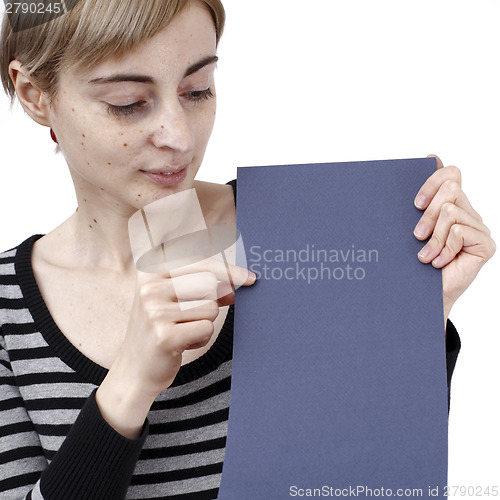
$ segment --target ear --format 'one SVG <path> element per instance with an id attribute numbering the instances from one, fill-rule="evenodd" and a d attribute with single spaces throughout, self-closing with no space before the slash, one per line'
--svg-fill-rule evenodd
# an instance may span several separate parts
<path id="1" fill-rule="evenodd" d="M 49 108 L 46 96 L 36 85 L 33 79 L 27 75 L 27 71 L 18 60 L 12 60 L 9 65 L 9 75 L 15 87 L 17 96 L 23 108 L 30 117 L 39 124 L 46 126 L 51 126 L 49 114 Z"/>

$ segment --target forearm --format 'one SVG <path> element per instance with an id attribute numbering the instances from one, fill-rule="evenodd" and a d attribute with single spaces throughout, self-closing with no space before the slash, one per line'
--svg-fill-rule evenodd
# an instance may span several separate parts
<path id="1" fill-rule="evenodd" d="M 119 367 L 114 365 L 96 392 L 96 401 L 101 414 L 105 421 L 119 434 L 128 439 L 138 439 L 141 434 L 150 408 L 154 400 L 153 395 L 147 395 L 133 377 L 131 380 L 119 371 Z"/>

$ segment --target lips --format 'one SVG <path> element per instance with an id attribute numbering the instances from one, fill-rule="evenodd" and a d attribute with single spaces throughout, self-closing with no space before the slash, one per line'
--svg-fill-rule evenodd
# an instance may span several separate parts
<path id="1" fill-rule="evenodd" d="M 186 164 L 181 166 L 173 167 L 175 166 L 156 169 L 148 170 L 141 170 L 148 178 L 157 184 L 164 185 L 177 184 L 183 181 L 186 177 L 189 164 Z"/>
<path id="2" fill-rule="evenodd" d="M 187 164 L 177 167 L 167 167 L 158 169 L 148 170 L 143 170 L 144 172 L 156 175 L 171 175 L 176 174 L 187 168 L 188 164 Z"/>

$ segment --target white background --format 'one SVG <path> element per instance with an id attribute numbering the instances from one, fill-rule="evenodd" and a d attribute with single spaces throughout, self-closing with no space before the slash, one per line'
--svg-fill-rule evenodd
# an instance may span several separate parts
<path id="1" fill-rule="evenodd" d="M 500 223 L 498 201 L 500 178 L 500 29 L 500 2 L 496 0 L 421 0 L 415 3 L 404 0 L 258 0 L 246 1 L 226 0 L 228 24 L 220 46 L 217 85 L 219 107 L 216 126 L 199 179 L 225 183 L 236 176 L 236 166 L 407 158 L 438 154 L 446 164 L 458 165 L 463 173 L 463 189 L 500 244 Z M 478 278 L 456 305 L 451 316 L 462 338 L 462 349 L 453 380 L 449 443 L 449 484 L 472 486 L 500 485 L 500 362 L 500 328 L 498 322 L 500 265 L 498 255 L 484 267 Z M 77 206 L 62 156 L 55 156 L 48 129 L 35 124 L 16 106 L 10 114 L 7 98 L 0 97 L 1 194 L 0 203 L 0 248 L 11 248 L 33 233 L 46 233 L 72 213 Z"/>

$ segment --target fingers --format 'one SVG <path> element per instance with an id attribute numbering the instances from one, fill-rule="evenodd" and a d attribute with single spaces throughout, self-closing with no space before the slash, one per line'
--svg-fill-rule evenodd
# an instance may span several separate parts
<path id="1" fill-rule="evenodd" d="M 441 187 L 425 211 L 415 228 L 414 233 L 417 239 L 423 240 L 429 237 L 435 229 L 439 219 L 448 216 L 448 218 L 452 217 L 458 213 L 451 205 L 453 205 L 462 210 L 462 219 L 466 225 L 469 225 L 487 230 L 487 229 L 478 213 L 474 210 L 469 201 L 459 186 L 452 181 L 446 181 Z"/>
<path id="2" fill-rule="evenodd" d="M 216 301 L 201 300 L 189 301 L 189 308 L 183 308 L 180 304 L 174 303 L 167 303 L 160 309 L 146 309 L 150 322 L 155 324 L 172 325 L 189 322 L 196 322 L 202 320 L 215 321 L 219 313 L 219 307 Z"/>
<path id="3" fill-rule="evenodd" d="M 213 258 L 206 258 L 196 262 L 184 265 L 171 270 L 171 276 L 177 276 L 204 271 L 210 271 L 216 276 L 219 281 L 226 282 L 231 282 L 236 286 L 247 286 L 252 284 L 255 280 L 255 274 L 241 267 Z"/>
<path id="4" fill-rule="evenodd" d="M 431 235 L 435 228 L 444 206 L 448 204 L 452 204 L 462 209 L 469 214 L 470 218 L 474 218 L 477 222 L 468 222 L 465 224 L 486 228 L 482 222 L 480 215 L 474 210 L 466 196 L 457 182 L 448 179 L 443 182 L 428 205 L 425 211 L 415 229 L 414 233 L 417 239 L 423 240 L 427 238 Z"/>
<path id="5" fill-rule="evenodd" d="M 211 273 L 199 273 L 185 277 L 169 278 L 156 277 L 142 283 L 137 287 L 137 293 L 143 303 L 147 303 L 150 310 L 163 309 L 166 302 L 176 302 L 184 300 L 205 299 L 211 299 L 216 292 L 217 280 Z"/>
<path id="6" fill-rule="evenodd" d="M 194 349 L 205 346 L 210 340 L 214 332 L 214 325 L 212 321 L 202 319 L 202 320 L 187 322 L 176 325 L 175 334 L 166 336 L 162 346 L 166 351 L 173 352 L 180 354 L 186 350 Z"/>
<path id="7" fill-rule="evenodd" d="M 442 161 L 435 155 L 428 156 L 436 158 L 437 170 L 426 181 L 417 194 L 414 201 L 415 207 L 425 211 L 414 230 L 415 237 L 420 240 L 430 239 L 418 254 L 419 260 L 424 263 L 432 262 L 433 266 L 441 268 L 447 265 L 462 251 L 477 256 L 479 262 L 484 262 L 492 256 L 495 250 L 488 227 L 484 224 L 480 215 L 474 210 L 461 187 L 461 172 L 457 167 L 453 166 L 444 167 Z"/>
<path id="8" fill-rule="evenodd" d="M 444 252 L 445 257 L 450 255 L 450 250 L 455 248 L 457 232 L 461 230 L 457 227 L 468 227 L 488 237 L 490 233 L 489 229 L 481 222 L 464 209 L 452 203 L 446 202 L 442 207 L 431 238 L 418 254 L 419 259 L 424 263 L 434 262 L 437 257 Z M 449 249 L 444 250 L 450 243 L 454 244 Z M 458 248 L 457 253 L 461 250 Z"/>
<path id="9" fill-rule="evenodd" d="M 156 297 L 156 308 L 162 308 L 166 301 L 183 303 L 183 308 L 192 307 L 189 301 L 203 299 L 216 300 L 220 307 L 233 304 L 235 299 L 235 287 L 252 285 L 256 280 L 256 275 L 244 268 L 211 258 L 207 258 L 199 261 L 174 268 L 168 273 L 161 274 L 138 272 L 137 293 L 150 293 Z"/>
<path id="10" fill-rule="evenodd" d="M 156 311 L 160 314 L 167 313 L 172 322 L 190 321 L 205 318 L 215 319 L 218 313 L 217 298 L 218 280 L 211 272 L 201 272 L 169 279 L 161 278 L 156 278 L 141 284 L 138 289 L 137 294 L 144 310 L 151 312 Z M 192 308 L 196 311 L 192 314 L 187 314 L 187 310 Z M 210 308 L 207 314 L 202 306 Z M 152 320 L 158 320 L 155 316 Z"/>
<path id="11" fill-rule="evenodd" d="M 210 300 L 217 300 L 218 278 L 211 272 L 197 272 L 192 274 L 182 275 L 174 277 L 170 280 L 175 293 L 175 298 L 179 301 Z"/>
<path id="12" fill-rule="evenodd" d="M 415 197 L 414 204 L 418 209 L 423 210 L 427 208 L 438 192 L 443 184 L 448 181 L 457 184 L 460 189 L 461 185 L 461 171 L 455 166 L 442 167 L 442 162 L 438 158 L 438 168 L 426 181 L 420 189 Z"/>
<path id="13" fill-rule="evenodd" d="M 495 251 L 493 240 L 485 233 L 473 227 L 459 224 L 454 224 L 450 229 L 444 245 L 436 257 L 432 258 L 432 265 L 437 268 L 442 268 L 449 264 L 461 251 L 477 257 L 477 270 L 492 256 Z M 427 262 L 431 259 L 427 258 Z"/>
<path id="14" fill-rule="evenodd" d="M 236 286 L 248 286 L 254 283 L 256 279 L 255 274 L 247 269 L 218 260 L 214 258 L 203 258 L 193 263 L 183 263 L 177 260 L 174 265 L 170 264 L 168 273 L 158 274 L 138 272 L 139 276 L 139 284 L 155 279 L 162 279 L 176 277 L 184 275 L 202 272 L 212 272 L 218 280 L 225 283 L 232 283 Z"/>
<path id="15" fill-rule="evenodd" d="M 148 303 L 151 310 L 164 308 L 167 302 L 179 303 L 181 309 L 185 309 L 197 306 L 191 302 L 198 300 L 202 300 L 217 301 L 220 307 L 233 304 L 235 298 L 233 282 L 223 281 L 218 281 L 216 276 L 212 273 L 208 272 L 199 272 L 170 278 L 162 277 L 165 275 L 154 275 L 154 278 L 148 275 L 148 280 L 140 283 L 137 288 L 137 293 Z"/>

